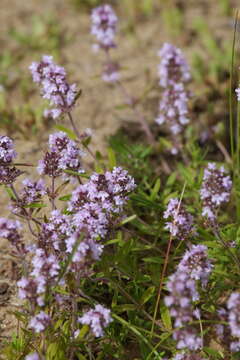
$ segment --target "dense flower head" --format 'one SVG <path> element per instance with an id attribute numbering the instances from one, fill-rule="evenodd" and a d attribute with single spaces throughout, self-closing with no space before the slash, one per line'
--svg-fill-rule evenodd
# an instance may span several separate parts
<path id="1" fill-rule="evenodd" d="M 96 38 L 98 43 L 97 46 L 107 50 L 116 46 L 115 41 L 116 28 L 118 20 L 116 15 L 111 6 L 107 4 L 96 7 L 96 8 L 92 10 L 91 18 L 92 22 L 91 32 Z M 94 47 L 96 50 L 96 46 Z"/>
<path id="2" fill-rule="evenodd" d="M 38 235 L 39 239 L 39 243 L 42 248 L 48 248 L 56 250 L 54 251 L 59 251 L 63 249 L 64 242 L 67 237 L 71 236 L 74 232 L 72 221 L 72 217 L 68 215 L 61 214 L 60 210 L 53 210 L 50 217 L 48 222 L 44 222 L 41 226 L 41 230 Z"/>
<path id="3" fill-rule="evenodd" d="M 175 273 L 169 277 L 167 284 L 167 290 L 169 291 L 169 295 L 165 297 L 165 305 L 170 309 L 170 314 L 174 319 L 174 328 L 173 337 L 177 342 L 177 349 L 188 349 L 192 351 L 196 351 L 202 347 L 202 338 L 199 336 L 198 331 L 194 326 L 190 325 L 190 322 L 200 319 L 200 310 L 194 306 L 194 302 L 199 300 L 199 294 L 197 288 L 197 281 L 200 280 L 204 286 L 207 281 L 212 268 L 211 264 L 207 257 L 207 248 L 202 245 L 193 245 L 184 255 Z M 178 359 L 181 359 L 180 354 Z"/>
<path id="4" fill-rule="evenodd" d="M 168 127 L 171 134 L 176 135 L 182 132 L 185 125 L 189 123 L 188 106 L 189 96 L 184 87 L 182 83 L 177 84 L 173 84 L 171 88 L 168 88 L 163 92 L 162 97 L 159 103 L 159 114 L 155 121 L 159 125 L 166 123 Z"/>
<path id="5" fill-rule="evenodd" d="M 162 97 L 159 103 L 159 113 L 155 120 L 158 125 L 165 124 L 166 129 L 170 133 L 172 145 L 170 151 L 174 155 L 178 154 L 179 150 L 180 150 L 182 141 L 180 136 L 186 126 L 189 122 L 189 108 L 188 110 L 189 93 L 186 89 L 186 84 L 191 78 L 188 64 L 180 49 L 166 42 L 158 53 L 161 58 L 161 61 L 158 68 L 159 82 L 160 85 L 163 89 Z"/>
<path id="6" fill-rule="evenodd" d="M 9 219 L 4 218 L 0 218 L 0 237 L 7 239 L 10 243 L 16 246 L 17 246 L 21 239 L 21 235 L 19 234 L 19 230 L 23 229 L 19 221 L 17 221 Z"/>
<path id="7" fill-rule="evenodd" d="M 0 135 L 0 165 L 1 163 L 6 164 L 10 164 L 17 155 L 16 151 L 14 149 L 14 145 L 12 139 L 11 140 L 8 136 L 4 136 Z"/>
<path id="8" fill-rule="evenodd" d="M 14 166 L 1 166 L 0 164 L 0 185 L 8 185 L 13 183 L 17 178 L 19 176 L 22 174 L 22 171 L 18 169 Z"/>
<path id="9" fill-rule="evenodd" d="M 50 316 L 45 313 L 46 312 L 40 311 L 36 316 L 32 317 L 29 323 L 29 328 L 33 329 L 36 333 L 38 333 L 44 331 L 50 324 Z"/>
<path id="10" fill-rule="evenodd" d="M 23 277 L 17 282 L 18 290 L 18 295 L 20 299 L 26 300 L 26 299 L 30 301 L 30 303 L 35 305 L 42 306 L 44 305 L 44 300 L 43 295 L 46 289 L 46 282 L 45 277 L 41 276 L 36 279 L 31 277 L 25 278 L 27 277 Z"/>
<path id="11" fill-rule="evenodd" d="M 100 337 L 104 336 L 104 328 L 106 328 L 112 321 L 111 315 L 110 314 L 110 310 L 106 308 L 99 304 L 97 305 L 96 305 L 94 309 L 90 310 L 87 312 L 81 317 L 78 320 L 79 323 L 89 325 L 95 337 Z"/>
<path id="12" fill-rule="evenodd" d="M 119 167 L 115 167 L 112 171 L 108 171 L 104 174 L 100 174 L 94 173 L 86 183 L 77 187 L 77 189 L 73 192 L 71 200 L 69 204 L 68 210 L 73 212 L 73 222 L 78 232 L 83 231 L 88 238 L 94 239 L 98 237 L 104 238 L 109 228 L 109 225 L 113 215 L 121 212 L 128 198 L 128 194 L 133 191 L 136 186 L 132 177 L 128 175 L 128 172 Z"/>
<path id="13" fill-rule="evenodd" d="M 83 276 L 89 275 L 91 272 L 90 268 L 93 263 L 100 259 L 104 246 L 97 242 L 91 239 L 86 239 L 82 241 L 81 240 L 75 251 L 70 266 L 70 270 Z M 74 247 L 78 242 L 80 238 L 80 234 L 76 233 L 70 237 L 66 241 L 66 253 L 72 253 Z"/>
<path id="14" fill-rule="evenodd" d="M 41 174 L 49 175 L 51 177 L 57 177 L 63 174 L 65 179 L 67 179 L 72 176 L 64 173 L 64 170 L 70 170 L 80 174 L 84 171 L 83 170 L 81 164 L 81 158 L 83 154 L 83 151 L 79 149 L 77 143 L 69 138 L 64 132 L 57 132 L 49 136 L 49 145 L 50 151 L 46 152 L 44 159 L 39 161 L 38 172 Z"/>
<path id="15" fill-rule="evenodd" d="M 33 62 L 29 68 L 32 74 L 33 81 L 41 85 L 41 89 L 43 98 L 49 100 L 50 105 L 54 107 L 44 113 L 46 114 L 44 115 L 56 118 L 62 114 L 70 111 L 74 105 L 77 94 L 77 89 L 76 84 L 69 85 L 66 79 L 66 73 L 64 68 L 54 63 L 52 56 L 44 55 L 39 63 Z"/>
<path id="16" fill-rule="evenodd" d="M 240 340 L 240 293 L 236 292 L 233 292 L 230 296 L 228 300 L 227 305 L 229 312 L 228 321 L 229 319 L 229 324 L 231 331 L 232 336 L 238 337 Z"/>
<path id="17" fill-rule="evenodd" d="M 42 248 L 38 248 L 35 250 L 35 254 L 32 260 L 33 269 L 31 273 L 31 275 L 35 277 L 37 279 L 41 277 L 42 276 L 49 280 L 54 279 L 58 276 L 60 268 L 60 266 L 56 257 L 54 254 L 46 254 L 44 250 Z"/>
<path id="18" fill-rule="evenodd" d="M 194 280 L 190 278 L 186 272 L 178 271 L 169 277 L 167 284 L 167 288 L 170 294 L 165 297 L 165 302 L 166 306 L 170 308 L 170 313 L 175 319 L 175 327 L 181 326 L 185 323 L 191 321 L 194 317 L 194 310 L 192 302 L 198 300 L 199 295 L 196 289 L 196 285 Z"/>
<path id="19" fill-rule="evenodd" d="M 13 213 L 18 214 L 22 214 L 23 212 L 23 207 L 41 201 L 42 196 L 46 194 L 45 184 L 42 178 L 37 181 L 33 181 L 27 178 L 22 181 L 23 187 L 20 191 L 18 195 L 18 199 L 12 199 L 11 209 Z"/>
<path id="20" fill-rule="evenodd" d="M 186 251 L 183 257 L 178 266 L 178 270 L 187 273 L 192 279 L 201 281 L 203 285 L 206 285 L 209 276 L 212 270 L 212 265 L 208 257 L 207 251 L 207 247 L 203 245 L 192 245 L 190 249 L 191 250 Z"/>
<path id="21" fill-rule="evenodd" d="M 158 53 L 161 59 L 158 69 L 158 73 L 160 80 L 160 85 L 165 88 L 176 83 L 184 83 L 189 81 L 191 77 L 189 67 L 183 54 L 181 50 L 173 45 L 168 43 L 164 43 L 164 44 Z"/>
<path id="22" fill-rule="evenodd" d="M 224 167 L 217 168 L 216 163 L 208 163 L 208 167 L 204 170 L 204 174 L 202 184 L 200 191 L 200 196 L 203 204 L 202 215 L 206 217 L 211 221 L 214 221 L 216 218 L 216 212 L 220 205 L 229 201 L 232 186 L 232 182 L 230 177 L 227 173 Z"/>
<path id="23" fill-rule="evenodd" d="M 166 210 L 163 216 L 165 219 L 169 219 L 172 220 L 167 222 L 165 228 L 169 230 L 172 236 L 176 237 L 180 240 L 184 240 L 190 236 L 194 231 L 193 220 L 193 216 L 186 211 L 185 208 L 181 202 L 176 198 L 171 198 L 173 199 L 170 199 Z"/>
<path id="24" fill-rule="evenodd" d="M 183 329 L 175 330 L 173 334 L 173 338 L 177 341 L 177 348 L 180 349 L 184 349 L 186 348 L 192 351 L 195 351 L 201 348 L 202 348 L 202 339 L 199 335 L 195 328 L 190 326 L 187 326 L 187 327 Z"/>
<path id="25" fill-rule="evenodd" d="M 167 284 L 167 288 L 169 292 L 169 295 L 165 297 L 165 302 L 166 306 L 170 308 L 170 315 L 175 319 L 174 324 L 174 328 L 184 327 L 180 329 L 176 329 L 173 334 L 173 338 L 177 341 L 177 348 L 180 349 L 187 348 L 191 350 L 196 350 L 202 347 L 202 340 L 195 328 L 189 325 L 189 321 L 190 322 L 194 320 L 199 319 L 200 314 L 199 310 L 194 308 L 193 302 L 199 299 L 199 295 L 196 286 L 196 281 L 192 279 L 187 272 L 177 270 L 174 274 L 170 276 Z"/>

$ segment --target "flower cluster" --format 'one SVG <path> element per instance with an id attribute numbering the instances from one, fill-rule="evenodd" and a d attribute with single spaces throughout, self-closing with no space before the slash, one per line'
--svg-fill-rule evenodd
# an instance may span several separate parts
<path id="1" fill-rule="evenodd" d="M 214 222 L 216 219 L 216 213 L 221 204 L 225 203 L 229 201 L 232 184 L 231 177 L 227 175 L 226 171 L 223 166 L 218 169 L 215 163 L 208 163 L 207 167 L 204 171 L 203 182 L 200 191 L 200 196 L 203 204 L 202 215 L 207 218 L 210 222 Z"/>
<path id="2" fill-rule="evenodd" d="M 16 179 L 22 172 L 12 165 L 13 160 L 16 158 L 17 154 L 14 148 L 13 142 L 9 137 L 0 135 L 0 185 L 2 184 L 6 185 L 8 184 L 12 184 Z"/>
<path id="3" fill-rule="evenodd" d="M 25 360 L 40 360 L 39 356 L 37 352 L 33 352 L 35 353 L 28 354 L 25 358 Z"/>
<path id="4" fill-rule="evenodd" d="M 116 46 L 115 41 L 116 28 L 118 19 L 115 13 L 110 5 L 106 4 L 98 7 L 92 10 L 91 18 L 92 24 L 91 32 L 96 38 L 99 44 L 96 44 L 95 48 L 100 47 L 107 50 Z"/>
<path id="5" fill-rule="evenodd" d="M 89 325 L 95 337 L 100 337 L 104 336 L 104 328 L 106 328 L 112 321 L 112 319 L 110 315 L 110 310 L 106 308 L 99 304 L 97 305 L 96 305 L 94 309 L 90 310 L 87 312 L 81 317 L 78 320 L 79 323 Z"/>
<path id="6" fill-rule="evenodd" d="M 18 281 L 19 295 L 20 299 L 27 299 L 36 305 L 43 306 L 45 305 L 44 298 L 46 288 L 52 286 L 57 278 L 59 273 L 60 267 L 57 257 L 53 254 L 49 254 L 45 252 L 43 248 L 35 248 L 34 251 L 34 255 L 32 259 L 32 271 L 27 279 L 25 276 Z"/>
<path id="7" fill-rule="evenodd" d="M 50 110 L 46 110 L 45 115 L 54 118 L 56 118 L 65 113 L 67 113 L 71 110 L 74 105 L 77 95 L 77 89 L 76 84 L 69 85 L 66 79 L 66 72 L 64 68 L 58 65 L 53 62 L 53 57 L 51 56 L 44 55 L 39 63 L 34 61 L 29 68 L 32 74 L 33 81 L 41 85 L 41 89 L 43 98 L 49 100 L 51 106 L 54 106 Z"/>
<path id="8" fill-rule="evenodd" d="M 238 340 L 231 343 L 231 351 L 240 351 L 240 293 L 235 292 L 230 295 L 230 296 L 228 300 L 227 305 L 229 312 L 228 318 L 230 327 L 231 333 L 232 336 L 238 338 Z"/>
<path id="9" fill-rule="evenodd" d="M 177 348 L 182 349 L 186 348 L 192 351 L 196 351 L 202 347 L 202 339 L 199 337 L 197 329 L 193 326 L 189 325 L 189 322 L 200 319 L 200 310 L 194 307 L 194 302 L 199 300 L 199 293 L 197 289 L 197 281 L 200 280 L 205 285 L 211 270 L 212 266 L 207 256 L 207 251 L 206 246 L 196 245 L 186 252 L 178 267 L 176 272 L 172 275 L 171 275 L 167 284 L 167 288 L 169 292 L 169 295 L 165 297 L 165 305 L 170 308 L 170 315 L 175 319 L 174 324 L 174 328 L 183 327 L 174 331 L 173 337 L 177 342 Z"/>
<path id="10" fill-rule="evenodd" d="M 13 198 L 12 200 L 11 209 L 13 213 L 22 215 L 24 212 L 23 208 L 30 205 L 36 204 L 40 202 L 42 198 L 42 196 L 46 194 L 45 184 L 43 180 L 41 179 L 40 179 L 36 181 L 31 181 L 31 180 L 27 178 L 22 181 L 23 186 L 22 190 L 18 193 L 18 198 Z"/>
<path id="11" fill-rule="evenodd" d="M 0 218 L 0 237 L 8 240 L 17 250 L 19 254 L 23 255 L 26 251 L 26 249 L 23 242 L 22 241 L 22 237 L 20 233 L 19 234 L 19 230 L 23 229 L 19 221 L 12 220 L 4 218 Z"/>
<path id="12" fill-rule="evenodd" d="M 15 152 L 13 142 L 9 137 L 5 136 L 2 136 L 1 134 L 0 139 L 0 164 L 8 164 L 12 162 L 17 155 L 16 150 Z"/>
<path id="13" fill-rule="evenodd" d="M 166 210 L 163 216 L 165 219 L 169 219 L 172 220 L 167 222 L 165 228 L 168 229 L 173 237 L 177 237 L 180 240 L 186 240 L 194 231 L 193 220 L 193 216 L 187 212 L 183 204 L 176 198 L 171 198 L 173 199 L 170 199 Z"/>
<path id="14" fill-rule="evenodd" d="M 30 328 L 32 329 L 37 333 L 44 331 L 50 324 L 50 316 L 45 313 L 45 312 L 42 311 L 35 316 L 31 318 L 29 325 Z"/>
<path id="15" fill-rule="evenodd" d="M 175 136 L 183 131 L 184 126 L 189 123 L 188 110 L 188 105 L 189 95 L 185 88 L 185 85 L 191 78 L 188 65 L 181 51 L 181 50 L 170 44 L 165 43 L 158 54 L 162 58 L 158 68 L 158 74 L 160 79 L 159 84 L 164 89 L 161 100 L 159 104 L 159 114 L 155 121 L 161 126 L 164 122 L 172 135 L 174 146 L 171 151 L 175 155 L 178 151 L 179 146 L 175 137 Z"/>
<path id="16" fill-rule="evenodd" d="M 71 252 L 78 239 L 84 234 L 84 240 L 79 245 L 73 257 L 73 264 L 76 263 L 82 264 L 83 259 L 98 259 L 102 252 L 103 247 L 95 241 L 104 238 L 107 234 L 115 217 L 120 214 L 128 198 L 128 194 L 134 190 L 135 186 L 134 180 L 126 171 L 119 167 L 115 167 L 112 172 L 108 171 L 104 174 L 100 174 L 94 173 L 86 183 L 78 186 L 73 192 L 71 200 L 67 209 L 73 213 L 72 223 L 75 228 L 75 233 L 66 240 L 67 252 Z M 86 257 L 87 254 L 91 256 Z"/>
<path id="17" fill-rule="evenodd" d="M 116 15 L 111 6 L 106 4 L 93 9 L 91 17 L 92 23 L 91 33 L 96 37 L 98 43 L 93 45 L 93 50 L 97 51 L 102 48 L 106 54 L 106 61 L 104 65 L 103 70 L 102 77 L 103 81 L 111 83 L 117 82 L 120 78 L 120 69 L 119 64 L 111 60 L 109 52 L 110 49 L 116 47 L 115 38 L 117 24 L 118 20 Z"/>
<path id="18" fill-rule="evenodd" d="M 46 152 L 44 159 L 39 161 L 38 172 L 43 175 L 47 175 L 54 178 L 64 174 L 64 179 L 72 178 L 71 174 L 64 173 L 65 170 L 69 170 L 75 173 L 80 174 L 84 172 L 82 168 L 81 162 L 81 158 L 84 154 L 82 150 L 79 149 L 76 142 L 72 140 L 63 132 L 57 132 L 49 136 L 49 151 Z"/>
<path id="19" fill-rule="evenodd" d="M 203 286 L 205 286 L 206 285 L 213 266 L 210 261 L 207 255 L 207 247 L 203 245 L 195 245 L 191 246 L 190 250 L 186 251 L 183 257 L 178 266 L 178 271 L 186 273 L 190 276 L 191 279 L 196 280 L 200 280 Z"/>

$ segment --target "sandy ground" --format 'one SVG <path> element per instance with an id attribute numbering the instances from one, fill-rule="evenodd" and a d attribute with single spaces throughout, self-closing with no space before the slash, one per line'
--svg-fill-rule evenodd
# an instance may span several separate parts
<path id="1" fill-rule="evenodd" d="M 14 41 L 9 43 L 7 33 L 10 27 L 28 30 L 32 15 L 36 14 L 44 17 L 51 13 L 57 18 L 64 30 L 73 38 L 61 51 L 61 58 L 70 75 L 70 79 L 77 82 L 83 93 L 81 98 L 73 113 L 76 122 L 80 130 L 87 128 L 93 128 L 93 148 L 104 149 L 105 140 L 108 135 L 112 134 L 125 122 L 135 122 L 136 120 L 131 112 L 116 110 L 116 106 L 123 104 L 123 98 L 116 88 L 103 83 L 100 78 L 102 54 L 94 54 L 91 49 L 92 38 L 89 34 L 89 16 L 71 7 L 68 0 L 50 0 L 46 1 L 28 0 L 0 0 L 0 43 L 3 48 L 8 47 L 14 51 L 15 47 Z M 156 55 L 163 42 L 168 41 L 182 47 L 188 58 L 191 59 L 191 52 L 197 49 L 202 55 L 204 51 L 198 44 L 192 32 L 193 20 L 203 15 L 207 20 L 210 28 L 219 42 L 231 39 L 232 33 L 231 19 L 221 15 L 220 11 L 216 4 L 215 0 L 210 1 L 182 1 L 184 14 L 184 36 L 174 37 L 164 28 L 160 11 L 149 20 L 136 22 L 135 35 L 125 31 L 126 23 L 124 19 L 121 26 L 123 31 L 118 37 L 119 48 L 112 54 L 124 66 L 123 78 L 130 92 L 135 96 L 141 95 L 146 85 L 150 85 L 156 81 L 156 71 L 159 60 Z M 7 336 L 16 328 L 16 324 L 9 312 L 19 305 L 14 284 L 18 276 L 16 263 L 11 260 L 8 244 L 1 239 L 0 248 L 0 328 L 1 336 Z M 20 154 L 20 160 L 36 163 L 41 156 L 41 151 L 45 148 L 48 135 L 51 130 L 51 123 L 49 127 L 32 138 L 26 141 L 19 133 L 14 134 L 17 149 Z M 150 106 L 146 106 L 144 110 L 149 121 L 153 122 L 154 114 L 157 110 L 156 93 L 150 96 L 149 102 Z M 29 65 L 33 59 L 38 60 L 34 54 L 27 55 L 20 64 L 23 74 L 27 74 Z M 1 208 L 1 216 L 7 215 L 7 196 L 1 188 L 0 204 Z M 14 89 L 12 99 L 13 103 L 21 101 L 22 97 L 18 89 Z M 37 91 L 29 100 L 32 105 L 42 101 Z M 196 96 L 201 97 L 201 89 L 196 89 Z M 205 53 L 206 60 L 211 60 Z"/>

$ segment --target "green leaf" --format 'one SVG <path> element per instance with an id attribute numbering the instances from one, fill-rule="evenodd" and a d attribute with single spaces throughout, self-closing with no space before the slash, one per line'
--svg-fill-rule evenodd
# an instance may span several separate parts
<path id="1" fill-rule="evenodd" d="M 17 199 L 13 191 L 10 187 L 6 186 L 4 187 L 7 193 L 11 200 L 12 199 L 17 200 Z"/>
<path id="2" fill-rule="evenodd" d="M 165 305 L 161 305 L 160 310 L 161 314 L 161 318 L 165 327 L 167 331 L 171 331 L 172 329 L 171 317 L 169 311 L 169 310 Z"/>
<path id="3" fill-rule="evenodd" d="M 110 168 L 113 169 L 115 166 L 116 168 L 116 157 L 114 152 L 112 148 L 108 148 L 108 156 Z"/>
<path id="4" fill-rule="evenodd" d="M 43 208 L 47 206 L 46 204 L 40 203 L 30 203 L 32 204 L 24 205 L 24 208 Z"/>
<path id="5" fill-rule="evenodd" d="M 77 139 L 77 137 L 75 133 L 71 130 L 61 125 L 55 125 L 55 128 L 60 131 L 64 132 L 68 135 L 70 139 L 75 140 Z"/>
<path id="6" fill-rule="evenodd" d="M 148 257 L 141 259 L 145 262 L 148 263 L 152 263 L 163 264 L 164 260 L 159 256 L 155 256 L 157 257 Z"/>
<path id="7" fill-rule="evenodd" d="M 156 199 L 156 198 L 160 189 L 161 184 L 160 179 L 159 177 L 156 181 L 154 186 L 151 192 L 150 198 L 152 202 L 153 201 Z"/>
<path id="8" fill-rule="evenodd" d="M 140 300 L 140 304 L 142 305 L 148 302 L 152 297 L 154 293 L 156 288 L 154 287 L 156 286 L 152 286 L 148 288 L 143 294 Z"/>

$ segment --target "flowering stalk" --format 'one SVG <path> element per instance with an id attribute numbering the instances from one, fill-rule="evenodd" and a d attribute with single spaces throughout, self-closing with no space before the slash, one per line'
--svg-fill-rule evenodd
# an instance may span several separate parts
<path id="1" fill-rule="evenodd" d="M 170 134 L 173 146 L 171 150 L 172 155 L 176 155 L 182 147 L 182 139 L 181 135 L 183 132 L 185 126 L 189 123 L 188 110 L 188 106 L 189 94 L 186 90 L 186 85 L 189 81 L 191 77 L 190 74 L 189 67 L 181 51 L 181 50 L 170 44 L 165 43 L 162 48 L 158 53 L 161 59 L 158 69 L 159 79 L 160 77 L 159 84 L 163 89 L 163 93 L 159 105 L 159 114 L 155 121 L 159 125 L 165 124 Z"/>
<path id="2" fill-rule="evenodd" d="M 110 53 L 111 49 L 116 47 L 115 36 L 116 34 L 118 18 L 110 5 L 105 4 L 95 8 L 92 12 L 91 17 L 92 25 L 91 32 L 96 38 L 98 44 L 94 44 L 93 49 L 97 52 L 100 48 L 104 52 L 106 60 L 105 64 L 104 64 L 102 77 L 103 81 L 116 84 L 122 93 L 127 105 L 132 109 L 136 117 L 139 121 L 145 133 L 150 144 L 154 144 L 154 137 L 148 124 L 142 113 L 137 109 L 135 100 L 128 92 L 126 88 L 123 84 L 121 80 L 120 72 L 120 68 L 119 64 L 112 59 Z"/>

